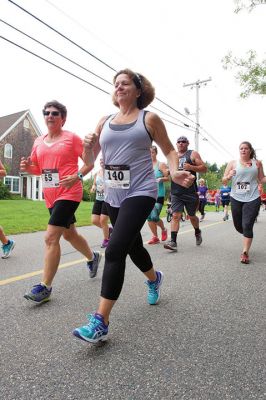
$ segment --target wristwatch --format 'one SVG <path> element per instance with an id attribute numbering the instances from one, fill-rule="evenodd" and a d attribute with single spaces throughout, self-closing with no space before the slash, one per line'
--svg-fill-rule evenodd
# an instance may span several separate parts
<path id="1" fill-rule="evenodd" d="M 83 174 L 80 172 L 78 172 L 77 175 L 79 179 L 79 180 L 83 181 Z"/>

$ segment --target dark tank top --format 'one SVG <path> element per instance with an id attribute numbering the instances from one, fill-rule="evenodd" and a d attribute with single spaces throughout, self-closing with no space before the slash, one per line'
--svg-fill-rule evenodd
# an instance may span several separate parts
<path id="1" fill-rule="evenodd" d="M 194 194 L 197 192 L 197 188 L 196 179 L 194 182 L 189 188 L 186 188 L 178 184 L 177 184 L 171 180 L 171 193 L 175 195 L 182 194 L 187 194 L 191 193 Z M 184 164 L 187 163 L 194 165 L 193 161 L 191 159 L 191 155 L 193 151 L 194 150 L 187 150 L 187 152 L 179 158 L 179 166 L 178 170 L 184 170 Z M 190 171 L 192 175 L 196 176 L 196 172 L 194 171 Z"/>

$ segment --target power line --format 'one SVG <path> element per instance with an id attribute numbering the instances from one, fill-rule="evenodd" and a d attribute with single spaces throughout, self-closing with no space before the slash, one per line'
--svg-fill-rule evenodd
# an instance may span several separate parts
<path id="1" fill-rule="evenodd" d="M 74 64 L 75 65 L 88 72 L 101 80 L 102 80 L 110 85 L 112 85 L 113 84 L 109 81 L 103 78 L 97 74 L 90 70 L 79 64 L 73 60 L 65 56 L 61 53 L 55 50 L 36 39 L 22 31 L 5 21 L 1 19 L 0 20 L 0 21 L 18 32 L 34 41 L 44 47 L 58 55 Z"/>
<path id="2" fill-rule="evenodd" d="M 16 3 L 12 0 L 7 0 L 11 3 L 22 10 L 22 11 L 26 13 L 47 27 L 68 41 L 72 44 L 76 46 L 80 49 L 85 52 L 98 61 L 106 66 L 110 69 L 115 72 L 117 72 L 114 68 L 81 46 L 54 28 L 30 12 Z M 194 121 L 189 118 L 162 100 L 157 97 L 154 98 L 171 109 L 180 115 L 194 123 Z"/>
<path id="3" fill-rule="evenodd" d="M 97 86 L 86 80 L 71 72 L 48 60 L 31 51 L 16 43 L 2 36 L 0 36 L 0 38 L 10 43 L 23 50 L 36 57 L 61 70 L 66 73 L 80 80 L 85 83 L 90 85 L 106 94 L 111 95 L 111 93 L 106 91 L 103 89 Z M 162 118 L 165 121 L 182 128 L 189 129 L 189 128 L 184 127 L 166 119 Z M 159 111 L 164 114 L 164 112 L 160 110 Z M 171 117 L 174 118 L 176 117 Z"/>
<path id="4" fill-rule="evenodd" d="M 55 50 L 36 39 L 24 32 L 5 21 L 1 19 L 0 18 L 0 22 L 4 23 L 5 24 L 9 27 L 15 30 L 21 34 L 32 40 L 51 51 L 77 66 L 88 72 L 107 83 L 111 85 L 113 84 L 109 81 L 108 81 L 92 71 L 86 68 L 69 58 L 65 56 L 61 53 Z M 159 109 L 154 106 L 149 106 L 154 109 L 155 109 L 161 113 L 180 122 L 186 127 L 191 127 L 187 124 L 186 124 L 182 121 L 173 116 L 172 116 L 165 112 Z M 21 46 L 17 45 L 24 50 L 29 52 L 37 57 L 41 58 L 43 60 L 48 60 L 39 56 L 31 51 L 29 51 Z M 62 69 L 62 68 L 53 63 L 52 64 L 58 68 Z M 175 124 L 176 126 L 180 126 L 181 125 Z M 11 43 L 15 44 L 14 42 Z M 74 76 L 77 77 L 78 79 L 78 76 Z"/>
<path id="5" fill-rule="evenodd" d="M 225 152 L 233 158 L 235 157 L 222 145 L 208 132 L 202 127 L 200 125 L 199 128 L 205 132 L 211 139 L 212 140 Z"/>
<path id="6" fill-rule="evenodd" d="M 80 49 L 85 52 L 110 69 L 115 72 L 117 71 L 111 66 L 75 42 L 66 36 L 25 9 L 13 1 L 11 0 L 7 0 L 11 3 L 22 10 L 41 23 Z M 42 57 L 23 47 L 0 35 L 1 38 L 18 47 L 40 59 L 60 69 L 70 75 L 84 82 L 109 95 L 111 94 L 104 90 L 71 72 Z M 172 110 L 190 121 L 197 126 L 198 125 L 194 121 L 159 98 L 155 96 L 155 99 L 165 105 Z M 84 69 L 101 79 L 105 81 L 110 84 L 108 81 L 82 66 L 76 63 L 79 67 Z M 183 122 L 181 122 L 184 126 L 184 127 L 174 123 L 172 123 L 182 128 L 192 128 Z M 221 148 L 228 153 L 226 149 L 217 141 L 214 139 Z M 58 52 L 56 53 L 74 63 L 74 62 Z M 205 132 L 211 137 L 209 133 L 206 130 Z M 165 114 L 162 110 L 156 109 Z M 51 51 L 55 51 L 53 49 L 49 48 Z M 164 120 L 170 123 L 172 121 Z M 171 118 L 177 119 L 176 118 L 171 116 Z M 24 34 L 23 32 L 20 33 Z M 199 128 L 203 129 L 202 127 Z"/>
<path id="7" fill-rule="evenodd" d="M 98 61 L 114 71 L 115 73 L 116 71 L 116 70 L 108 64 L 81 46 L 63 34 L 61 33 L 50 25 L 46 23 L 42 20 L 22 7 L 13 1 L 12 0 L 8 0 L 8 1 L 28 14 L 32 17 L 37 20 L 44 25 L 68 41 L 76 46 L 80 49 L 85 52 Z"/>
<path id="8" fill-rule="evenodd" d="M 25 48 L 14 42 L 2 36 L 0 36 L 0 38 L 14 45 L 27 52 L 44 61 L 47 63 L 56 67 L 70 75 L 76 78 L 105 93 L 106 94 L 110 95 L 110 93 L 86 80 L 67 70 L 48 60 Z"/>

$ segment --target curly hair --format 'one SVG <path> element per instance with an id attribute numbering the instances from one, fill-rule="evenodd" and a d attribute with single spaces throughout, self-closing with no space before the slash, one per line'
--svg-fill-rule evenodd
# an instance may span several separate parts
<path id="1" fill-rule="evenodd" d="M 113 79 L 113 83 L 115 84 L 117 77 L 122 74 L 126 74 L 134 83 L 137 89 L 140 89 L 140 95 L 137 99 L 137 108 L 142 109 L 146 107 L 154 100 L 155 94 L 155 90 L 150 81 L 143 75 L 139 73 L 134 72 L 127 68 L 122 70 L 121 70 L 116 73 Z M 114 94 L 113 93 L 112 100 L 114 105 L 118 107 L 119 105 L 116 99 Z"/>
<path id="2" fill-rule="evenodd" d="M 56 100 L 52 100 L 48 102 L 44 105 L 43 111 L 44 111 L 49 107 L 55 107 L 60 113 L 62 118 L 65 119 L 67 115 L 67 110 L 66 106 L 65 106 L 61 103 Z"/>

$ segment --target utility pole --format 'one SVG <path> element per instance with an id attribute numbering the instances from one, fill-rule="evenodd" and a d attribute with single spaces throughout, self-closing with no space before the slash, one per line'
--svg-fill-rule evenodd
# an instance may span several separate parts
<path id="1" fill-rule="evenodd" d="M 206 86 L 208 84 L 206 83 L 212 80 L 212 79 L 210 76 L 208 79 L 204 80 L 198 80 L 195 82 L 187 84 L 183 84 L 183 87 L 187 87 L 190 86 L 192 90 L 195 86 L 196 90 L 196 120 L 195 139 L 195 150 L 198 151 L 199 151 L 199 90 L 202 85 Z"/>

